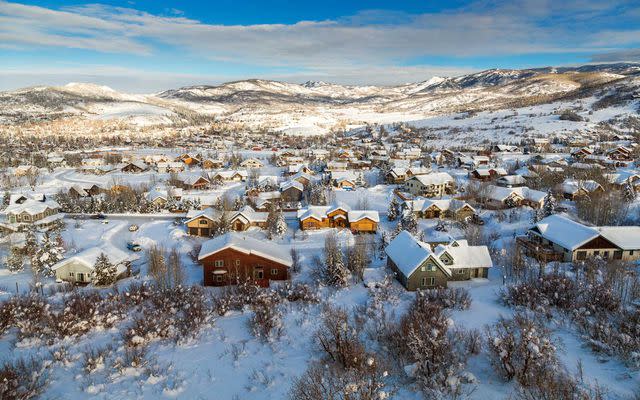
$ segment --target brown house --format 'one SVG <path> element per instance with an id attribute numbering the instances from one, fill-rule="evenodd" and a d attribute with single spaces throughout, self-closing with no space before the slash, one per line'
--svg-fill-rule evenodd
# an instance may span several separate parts
<path id="1" fill-rule="evenodd" d="M 214 210 L 210 208 L 207 208 L 203 210 L 192 210 L 187 215 L 187 219 L 185 222 L 188 234 L 193 236 L 210 237 L 213 233 L 213 229 L 215 225 L 217 218 L 214 214 Z"/>
<path id="2" fill-rule="evenodd" d="M 327 228 L 348 228 L 355 233 L 376 233 L 379 222 L 379 215 L 377 211 L 363 210 L 350 210 L 347 206 L 339 204 L 335 204 L 331 206 L 312 206 L 298 211 L 298 217 L 301 230 L 311 230 Z"/>
<path id="3" fill-rule="evenodd" d="M 205 242 L 200 251 L 198 259 L 203 268 L 203 282 L 205 286 L 224 286 L 249 280 L 262 287 L 268 287 L 271 280 L 287 280 L 289 276 L 288 268 L 293 264 L 290 255 L 284 248 L 271 242 L 254 239 L 238 233 L 231 232 Z"/>

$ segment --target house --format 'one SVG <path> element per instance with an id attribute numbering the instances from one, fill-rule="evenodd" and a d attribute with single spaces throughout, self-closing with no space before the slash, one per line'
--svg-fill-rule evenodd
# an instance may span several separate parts
<path id="1" fill-rule="evenodd" d="M 386 175 L 386 179 L 388 183 L 397 184 L 403 183 L 406 180 L 407 176 L 407 168 L 397 167 L 389 170 L 389 171 Z"/>
<path id="2" fill-rule="evenodd" d="M 404 189 L 415 196 L 436 197 L 440 197 L 446 194 L 453 194 L 455 191 L 455 181 L 448 173 L 442 172 L 430 173 L 432 174 L 414 176 L 406 180 L 404 185 Z"/>
<path id="3" fill-rule="evenodd" d="M 71 186 L 68 191 L 69 195 L 74 198 L 79 198 L 92 197 L 100 194 L 103 190 L 99 185 L 95 184 L 84 184 L 76 183 Z"/>
<path id="4" fill-rule="evenodd" d="M 244 231 L 252 227 L 258 227 L 264 229 L 266 225 L 269 212 L 260 212 L 256 211 L 249 206 L 244 206 L 242 209 L 233 214 L 229 221 L 231 229 L 235 231 Z"/>
<path id="5" fill-rule="evenodd" d="M 43 194 L 31 193 L 33 194 L 27 194 L 11 195 L 8 206 L 3 210 L 7 220 L 1 223 L 2 227 L 11 231 L 21 230 L 28 226 L 34 226 L 38 228 L 46 228 L 50 226 L 63 218 L 63 214 L 59 212 L 60 205 L 53 200 L 49 199 Z"/>
<path id="6" fill-rule="evenodd" d="M 555 214 L 542 219 L 527 231 L 527 235 L 518 237 L 516 242 L 518 251 L 526 255 L 544 262 L 552 261 L 573 262 L 585 261 L 587 258 L 600 257 L 607 259 L 629 261 L 635 261 L 640 259 L 640 227 L 636 226 L 592 227 L 581 224 L 561 215 Z"/>
<path id="7" fill-rule="evenodd" d="M 180 184 L 179 184 L 183 189 L 188 190 L 200 190 L 205 189 L 209 187 L 211 183 L 209 179 L 205 176 L 201 175 L 188 174 L 190 175 L 186 175 L 178 177 Z"/>
<path id="8" fill-rule="evenodd" d="M 347 177 L 341 177 L 334 180 L 333 181 L 334 186 L 337 188 L 345 190 L 353 190 L 356 188 L 356 184 L 354 180 Z"/>
<path id="9" fill-rule="evenodd" d="M 288 182 L 283 182 L 280 186 L 281 197 L 282 201 L 287 202 L 298 202 L 302 200 L 304 191 L 304 185 L 297 181 L 286 181 Z"/>
<path id="10" fill-rule="evenodd" d="M 220 159 L 216 159 L 208 158 L 203 160 L 201 164 L 203 169 L 213 169 L 222 168 L 224 165 L 224 161 Z"/>
<path id="11" fill-rule="evenodd" d="M 246 170 L 221 170 L 209 175 L 211 176 L 211 181 L 236 182 L 242 181 L 246 181 L 248 175 Z"/>
<path id="12" fill-rule="evenodd" d="M 180 156 L 174 161 L 185 163 L 184 164 L 190 167 L 195 166 L 200 164 L 200 156 L 196 155 L 186 154 L 184 154 Z"/>
<path id="13" fill-rule="evenodd" d="M 209 237 L 213 234 L 213 230 L 217 221 L 219 218 L 219 212 L 211 208 L 206 208 L 202 210 L 192 210 L 188 211 L 184 224 L 186 225 L 188 234 L 194 236 Z"/>
<path id="14" fill-rule="evenodd" d="M 488 185 L 485 192 L 480 195 L 480 201 L 484 203 L 486 208 L 493 209 L 501 209 L 525 206 L 529 206 L 535 209 L 539 209 L 543 207 L 547 193 L 542 191 L 531 189 L 527 187 L 516 187 L 510 188 L 492 185 Z"/>
<path id="15" fill-rule="evenodd" d="M 418 218 L 451 218 L 458 221 L 461 221 L 474 215 L 476 211 L 473 207 L 464 201 L 455 199 L 445 199 L 439 200 L 417 197 L 412 200 L 408 200 L 403 203 L 403 209 L 414 212 Z"/>
<path id="16" fill-rule="evenodd" d="M 105 242 L 98 246 L 90 248 L 80 252 L 53 265 L 51 269 L 55 272 L 56 280 L 60 280 L 70 282 L 74 284 L 86 284 L 91 283 L 94 276 L 94 266 L 98 257 L 103 253 L 108 257 L 110 263 L 116 266 L 117 280 L 130 275 L 130 265 L 132 261 L 136 260 L 138 256 L 122 250 L 107 242 Z"/>
<path id="17" fill-rule="evenodd" d="M 402 231 L 393 239 L 385 249 L 388 267 L 394 271 L 399 282 L 409 291 L 439 287 L 447 287 L 447 281 L 468 280 L 474 278 L 486 278 L 489 270 L 493 265 L 487 246 L 469 246 L 465 240 L 455 241 L 446 245 L 441 244 L 432 249 L 430 244 L 418 240 L 406 231 Z"/>
<path id="18" fill-rule="evenodd" d="M 156 165 L 157 169 L 159 173 L 174 173 L 183 172 L 185 169 L 185 164 L 181 162 L 172 161 L 170 162 L 158 162 Z"/>
<path id="19" fill-rule="evenodd" d="M 377 211 L 361 210 L 352 210 L 346 205 L 339 203 L 334 203 L 333 205 L 327 206 L 310 206 L 304 209 L 298 210 L 297 214 L 301 230 L 311 230 L 327 228 L 349 228 L 352 232 L 357 233 L 363 232 L 368 233 L 372 233 L 376 232 L 379 221 L 379 215 Z"/>
<path id="20" fill-rule="evenodd" d="M 248 169 L 256 169 L 263 168 L 264 164 L 259 160 L 255 158 L 248 158 L 240 163 L 240 167 L 241 166 Z"/>
<path id="21" fill-rule="evenodd" d="M 339 171 L 346 171 L 348 167 L 348 163 L 347 162 L 339 161 L 329 161 L 326 166 L 325 170 L 330 172 Z"/>
<path id="22" fill-rule="evenodd" d="M 507 171 L 501 167 L 495 168 L 477 168 L 470 172 L 469 176 L 474 179 L 484 181 L 492 180 L 501 177 L 508 175 Z"/>
<path id="23" fill-rule="evenodd" d="M 264 241 L 249 237 L 243 234 L 230 232 L 203 243 L 198 257 L 203 269 L 203 281 L 205 286 L 224 286 L 249 280 L 262 287 L 268 287 L 271 280 L 283 281 L 289 279 L 289 269 L 292 264 L 291 256 L 286 249 L 270 241 Z"/>
<path id="24" fill-rule="evenodd" d="M 133 162 L 126 163 L 119 165 L 119 169 L 123 172 L 128 173 L 139 173 L 148 170 L 148 165 L 141 161 L 131 161 Z"/>
<path id="25" fill-rule="evenodd" d="M 275 204 L 280 203 L 280 201 L 282 194 L 280 191 L 269 191 L 267 192 L 261 192 L 257 193 L 257 195 L 250 198 L 251 202 L 255 205 L 254 210 L 259 211 L 267 211 Z"/>
<path id="26" fill-rule="evenodd" d="M 566 199 L 570 200 L 574 200 L 580 197 L 587 196 L 596 193 L 604 193 L 604 188 L 598 183 L 592 180 L 580 181 L 575 180 L 571 179 L 567 179 L 562 183 L 561 183 L 557 191 Z"/>
<path id="27" fill-rule="evenodd" d="M 498 186 L 510 188 L 515 187 L 520 187 L 525 186 L 527 182 L 523 176 L 519 175 L 509 175 L 505 176 L 502 176 L 497 179 L 495 183 Z"/>

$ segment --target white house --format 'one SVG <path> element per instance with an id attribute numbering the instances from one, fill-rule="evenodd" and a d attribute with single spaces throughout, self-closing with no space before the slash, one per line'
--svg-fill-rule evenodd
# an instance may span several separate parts
<path id="1" fill-rule="evenodd" d="M 90 248 L 63 260 L 54 265 L 52 269 L 55 273 L 56 279 L 73 283 L 91 283 L 94 276 L 94 266 L 99 255 L 103 252 L 108 258 L 110 263 L 116 266 L 117 278 L 125 277 L 130 272 L 130 263 L 139 257 L 138 256 L 122 250 L 109 243 L 104 243 L 99 246 Z"/>

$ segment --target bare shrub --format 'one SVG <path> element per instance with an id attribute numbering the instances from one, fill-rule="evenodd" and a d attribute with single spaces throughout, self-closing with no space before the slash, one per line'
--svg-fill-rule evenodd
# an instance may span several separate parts
<path id="1" fill-rule="evenodd" d="M 556 354 L 557 345 L 552 338 L 550 330 L 540 321 L 529 314 L 518 313 L 511 319 L 500 318 L 498 322 L 487 330 L 487 346 L 490 360 L 499 373 L 507 380 L 516 379 L 522 386 L 528 386 L 533 384 L 549 374 L 557 370 L 559 364 Z"/>
<path id="2" fill-rule="evenodd" d="M 48 372 L 41 362 L 32 359 L 26 360 L 21 359 L 11 362 L 5 362 L 0 369 L 0 399 L 12 399 L 23 400 L 35 398 L 41 395 L 48 383 Z"/>
<path id="3" fill-rule="evenodd" d="M 295 380 L 288 397 L 293 400 L 342 400 L 346 399 L 355 400 L 378 400 L 392 398 L 395 391 L 393 388 L 387 388 L 387 373 L 380 365 L 380 361 L 370 356 L 361 368 L 342 369 L 338 366 L 319 363 L 312 363 L 304 374 Z"/>
<path id="4" fill-rule="evenodd" d="M 471 297 L 467 289 L 461 288 L 440 288 L 436 289 L 428 289 L 417 293 L 415 306 L 418 307 L 423 304 L 430 303 L 435 303 L 443 308 L 447 308 L 461 310 L 467 310 L 471 305 Z"/>
<path id="5" fill-rule="evenodd" d="M 365 351 L 364 346 L 358 337 L 358 332 L 352 324 L 349 319 L 348 313 L 344 310 L 327 306 L 323 311 L 323 317 L 321 326 L 315 335 L 316 342 L 320 348 L 330 360 L 344 368 L 356 368 L 362 365 L 365 361 Z"/>
<path id="6" fill-rule="evenodd" d="M 106 360 L 107 357 L 112 350 L 112 346 L 106 346 L 101 348 L 90 348 L 86 349 L 83 353 L 83 369 L 86 373 L 90 374 L 97 371 L 104 369 Z"/>

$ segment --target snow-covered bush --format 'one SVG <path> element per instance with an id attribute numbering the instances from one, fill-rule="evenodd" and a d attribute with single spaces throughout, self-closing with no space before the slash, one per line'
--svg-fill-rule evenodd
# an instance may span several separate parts
<path id="1" fill-rule="evenodd" d="M 591 316 L 583 316 L 576 319 L 578 327 L 584 338 L 593 351 L 611 355 L 616 355 L 630 365 L 640 368 L 640 312 L 637 308 L 614 313 L 602 313 Z"/>
<path id="2" fill-rule="evenodd" d="M 356 400 L 384 400 L 393 398 L 396 389 L 389 387 L 387 371 L 380 365 L 380 361 L 373 356 L 369 356 L 361 369 L 345 369 L 335 365 L 327 365 L 320 362 L 313 362 L 304 374 L 295 380 L 289 395 L 290 400 L 315 400 L 319 399 L 332 400 L 341 400 L 345 399 Z"/>
<path id="3" fill-rule="evenodd" d="M 514 400 L 604 400 L 607 396 L 603 389 L 599 385 L 590 386 L 584 382 L 564 372 L 556 372 L 558 373 L 544 375 L 534 384 L 526 386 L 519 385 L 511 398 Z"/>
<path id="4" fill-rule="evenodd" d="M 502 318 L 495 324 L 487 329 L 487 347 L 490 359 L 497 371 L 507 380 L 516 379 L 521 385 L 526 386 L 535 384 L 548 375 L 556 373 L 559 367 L 558 359 L 556 354 L 557 346 L 548 328 L 541 321 L 530 314 L 518 313 L 511 319 Z"/>
<path id="5" fill-rule="evenodd" d="M 290 302 L 319 303 L 320 301 L 320 296 L 316 289 L 313 288 L 306 284 L 298 283 L 292 284 L 288 282 L 283 285 L 278 287 L 277 291 L 280 296 Z"/>
<path id="6" fill-rule="evenodd" d="M 413 307 L 419 307 L 422 305 L 430 303 L 435 303 L 443 308 L 447 308 L 461 310 L 467 310 L 471 305 L 471 297 L 467 289 L 461 288 L 439 288 L 435 289 L 429 289 L 421 291 L 416 294 L 416 301 Z"/>
<path id="7" fill-rule="evenodd" d="M 48 370 L 42 363 L 33 359 L 25 360 L 20 359 L 12 362 L 5 362 L 0 369 L 0 399 L 17 399 L 24 400 L 36 398 L 43 392 L 48 383 Z"/>
<path id="8" fill-rule="evenodd" d="M 252 331 L 255 336 L 263 340 L 269 340 L 278 338 L 281 334 L 283 329 L 282 322 L 282 313 L 279 308 L 280 298 L 275 292 L 267 291 L 261 291 L 252 303 L 253 316 L 250 320 L 250 326 Z"/>
<path id="9" fill-rule="evenodd" d="M 580 290 L 574 279 L 568 277 L 562 274 L 554 272 L 543 276 L 537 279 L 533 279 L 507 287 L 502 294 L 502 299 L 506 305 L 515 306 L 521 306 L 543 312 L 548 311 L 548 307 L 556 307 L 560 309 L 567 310 L 575 308 Z"/>
<path id="10" fill-rule="evenodd" d="M 101 370 L 105 368 L 106 361 L 109 354 L 114 350 L 110 345 L 104 347 L 98 348 L 90 348 L 86 349 L 83 353 L 83 369 L 85 373 L 90 374 L 97 371 Z"/>

